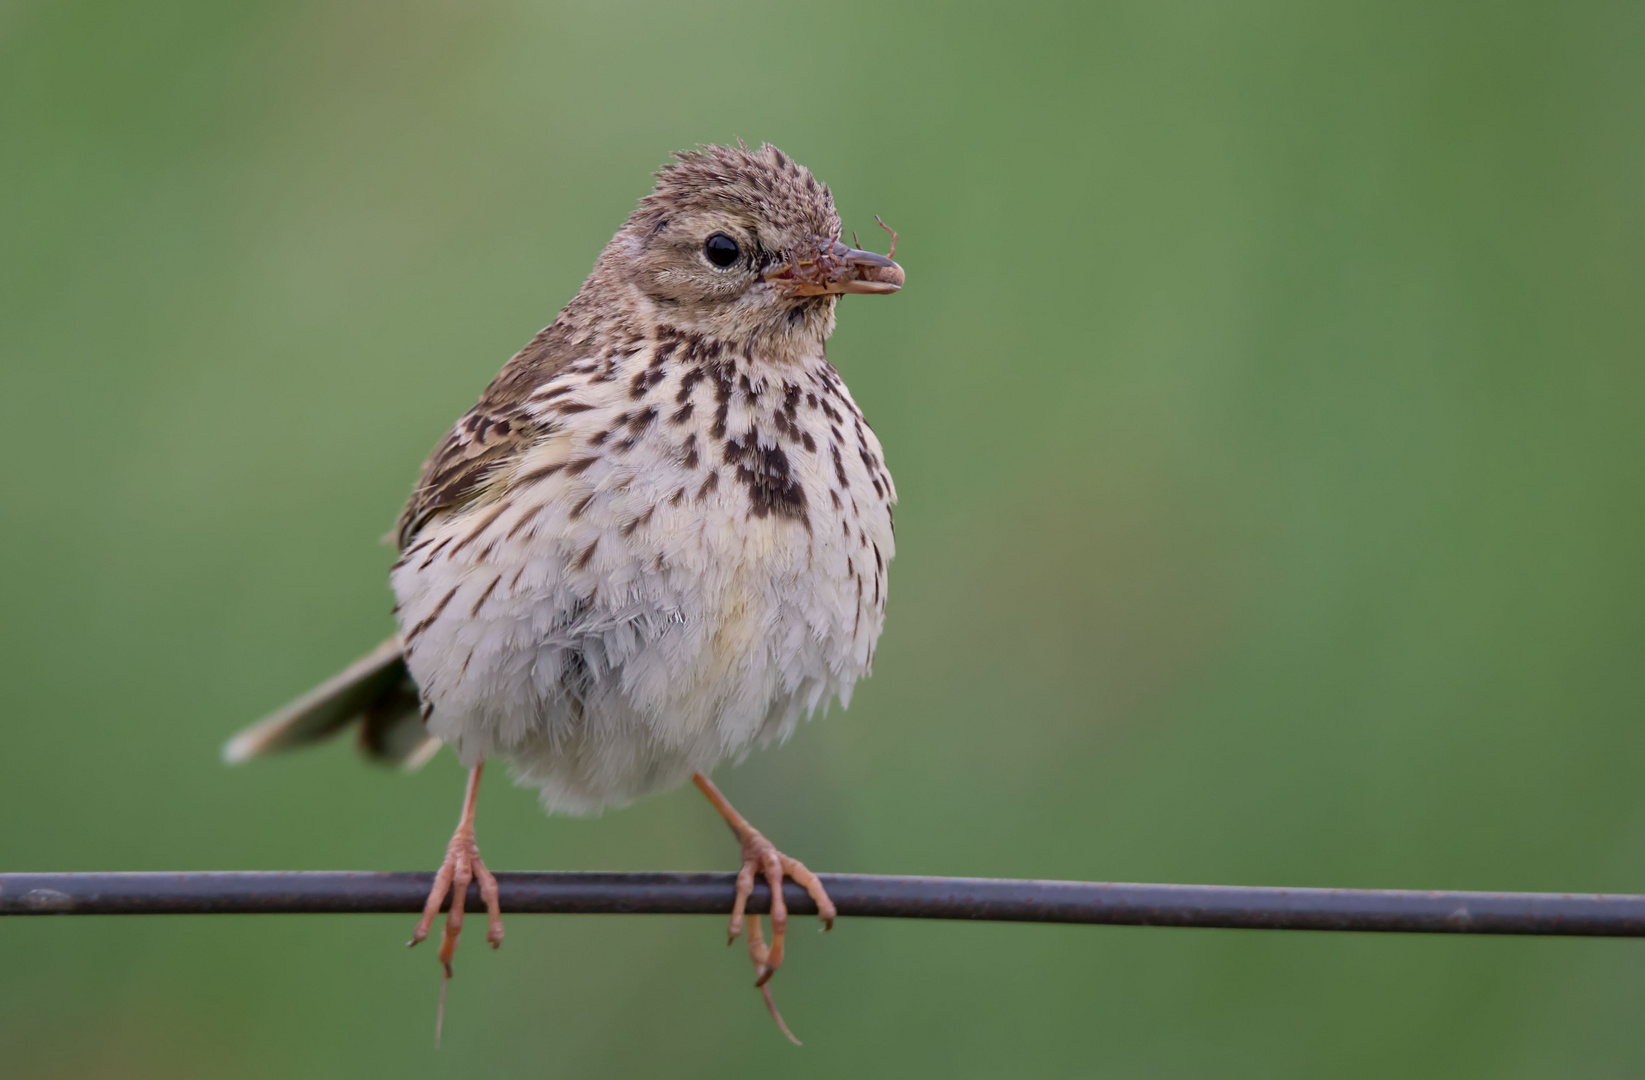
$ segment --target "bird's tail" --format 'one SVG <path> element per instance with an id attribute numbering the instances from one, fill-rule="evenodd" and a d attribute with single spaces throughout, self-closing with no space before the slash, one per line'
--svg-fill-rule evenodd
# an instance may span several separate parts
<path id="1" fill-rule="evenodd" d="M 405 666 L 400 640 L 396 637 L 387 641 L 322 684 L 230 739 L 222 749 L 224 761 L 233 763 L 326 739 L 359 720 L 358 747 L 366 757 L 415 769 L 431 758 L 442 743 L 428 735 L 420 714 L 417 688 Z"/>

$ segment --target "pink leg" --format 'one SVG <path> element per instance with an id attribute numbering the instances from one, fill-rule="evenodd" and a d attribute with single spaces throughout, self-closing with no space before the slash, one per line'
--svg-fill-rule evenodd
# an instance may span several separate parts
<path id="1" fill-rule="evenodd" d="M 475 836 L 475 824 L 478 788 L 484 762 L 470 769 L 462 812 L 441 866 L 437 872 L 421 917 L 408 944 L 414 946 L 426 938 L 449 892 L 451 901 L 438 956 L 443 968 L 439 1014 L 437 1018 L 436 1046 L 442 1024 L 446 983 L 452 976 L 452 962 L 462 928 L 467 889 L 472 880 L 478 879 L 488 913 L 487 941 L 496 949 L 504 937 L 497 882 L 481 859 Z"/>
<path id="2" fill-rule="evenodd" d="M 785 876 L 805 888 L 816 903 L 825 929 L 831 929 L 837 911 L 820 881 L 804 864 L 782 853 L 745 819 L 741 816 L 712 782 L 701 773 L 694 773 L 693 781 L 720 814 L 737 837 L 742 847 L 742 864 L 738 874 L 734 905 L 728 929 L 728 940 L 734 941 L 743 929 L 746 905 L 757 876 L 764 876 L 771 893 L 772 939 L 767 947 L 757 914 L 751 918 L 749 929 L 749 951 L 756 973 L 756 983 L 774 1019 L 787 1037 L 799 1044 L 784 1022 L 771 997 L 767 983 L 783 961 L 788 912 L 781 887 Z"/>

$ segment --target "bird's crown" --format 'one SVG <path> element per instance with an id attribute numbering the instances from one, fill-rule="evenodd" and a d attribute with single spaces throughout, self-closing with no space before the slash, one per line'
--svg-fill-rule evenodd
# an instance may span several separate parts
<path id="1" fill-rule="evenodd" d="M 636 224 L 652 227 L 681 212 L 734 212 L 756 219 L 779 231 L 805 232 L 820 238 L 839 239 L 841 224 L 828 186 L 818 181 L 810 171 L 767 142 L 752 151 L 740 142 L 735 146 L 709 145 L 674 153 L 675 160 L 658 171 L 656 188 L 642 199 L 633 219 Z"/>

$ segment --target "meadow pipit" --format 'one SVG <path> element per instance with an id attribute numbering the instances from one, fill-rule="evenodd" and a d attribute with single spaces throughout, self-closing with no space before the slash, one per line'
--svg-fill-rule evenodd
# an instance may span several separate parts
<path id="1" fill-rule="evenodd" d="M 412 942 L 424 939 L 449 892 L 453 897 L 439 956 L 449 978 L 468 883 L 477 879 L 489 910 L 488 940 L 496 947 L 503 935 L 495 880 L 481 861 L 473 826 L 483 763 L 503 757 L 550 811 L 593 812 L 694 780 L 736 834 L 743 851 L 730 934 L 738 935 L 756 876 L 770 883 L 772 938 L 765 943 L 757 914 L 747 920 L 756 983 L 780 1026 L 766 983 L 783 960 L 786 915 L 780 885 L 785 874 L 809 890 L 827 926 L 835 911 L 818 879 L 745 822 L 704 774 L 718 763 L 790 735 L 799 719 L 836 698 L 847 704 L 855 681 L 869 673 L 885 610 L 895 491 L 878 441 L 824 352 L 840 294 L 896 292 L 905 276 L 893 259 L 845 245 L 829 189 L 775 147 L 737 144 L 679 153 L 603 251 L 581 289 L 555 320 L 514 356 L 430 455 L 394 534 L 401 554 L 390 573 L 400 633 L 338 676 L 228 743 L 229 761 L 321 738 L 356 720 L 366 751 L 389 760 L 423 760 L 443 742 L 470 768 L 462 813 Z"/>

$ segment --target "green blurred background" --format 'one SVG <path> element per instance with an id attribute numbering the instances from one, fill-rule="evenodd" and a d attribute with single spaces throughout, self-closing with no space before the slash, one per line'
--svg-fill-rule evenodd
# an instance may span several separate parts
<path id="1" fill-rule="evenodd" d="M 1619 3 L 874 4 L 22 3 L 0 3 L 0 673 L 0 867 L 18 870 L 432 868 L 456 814 L 462 775 L 449 755 L 412 778 L 360 765 L 344 744 L 230 771 L 216 757 L 225 735 L 337 669 L 390 631 L 386 532 L 425 452 L 514 349 L 554 316 L 672 148 L 739 137 L 776 142 L 832 184 L 848 227 L 872 238 L 875 212 L 899 228 L 910 285 L 894 300 L 845 302 L 830 352 L 881 435 L 902 495 L 892 604 L 875 674 L 853 703 L 719 778 L 737 803 L 783 846 L 821 870 L 1337 886 L 1645 892 L 1645 571 L 1645 5 Z M 436 961 L 403 948 L 409 917 L 10 920 L 0 925 L 0 1056 L 7 1076 L 790 1076 L 1638 1076 L 1645 1053 L 1645 950 L 1636 943 L 845 921 L 828 938 L 799 933 L 775 990 L 805 1049 L 774 1031 L 717 919 L 519 916 L 498 954 L 466 943 L 440 1052 L 431 1050 Z M 496 784 L 483 804 L 480 837 L 495 869 L 733 869 L 737 853 L 721 822 L 689 789 L 593 820 L 543 818 L 531 793 Z"/>

